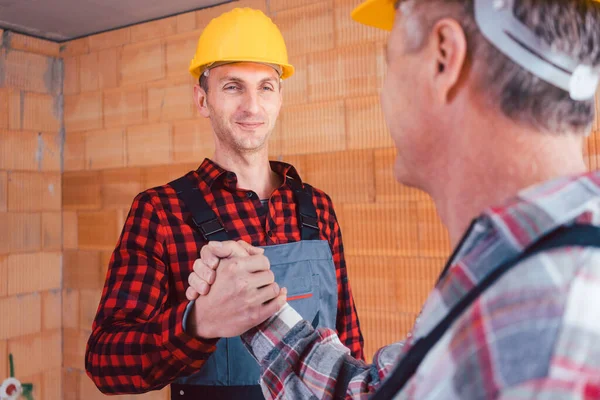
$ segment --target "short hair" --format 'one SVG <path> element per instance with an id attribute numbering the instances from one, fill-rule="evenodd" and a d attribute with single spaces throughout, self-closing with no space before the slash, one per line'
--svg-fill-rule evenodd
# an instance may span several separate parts
<path id="1" fill-rule="evenodd" d="M 454 18 L 460 23 L 466 34 L 468 58 L 474 62 L 478 88 L 485 91 L 494 105 L 499 106 L 503 113 L 512 120 L 552 133 L 588 133 L 593 122 L 595 111 L 594 99 L 579 101 L 572 100 L 568 92 L 549 83 L 534 75 L 511 60 L 501 52 L 481 34 L 474 17 L 474 0 L 407 0 L 402 9 L 409 13 L 406 34 L 409 51 L 419 51 L 425 44 L 426 38 L 437 21 L 445 17 Z M 597 67 L 600 63 L 600 3 L 592 0 L 514 0 L 513 14 L 548 45 L 566 54 L 581 63 Z"/>

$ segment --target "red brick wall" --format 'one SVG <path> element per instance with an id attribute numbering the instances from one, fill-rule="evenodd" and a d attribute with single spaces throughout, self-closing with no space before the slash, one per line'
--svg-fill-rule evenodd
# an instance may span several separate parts
<path id="1" fill-rule="evenodd" d="M 62 257 L 61 173 L 62 79 L 62 65 L 59 55 L 59 45 L 0 30 L 1 41 L 0 50 L 0 361 L 0 382 L 9 376 L 8 354 L 13 354 L 16 377 L 25 382 L 34 383 L 34 398 L 61 399 L 62 385 L 62 311 L 61 275 Z"/>

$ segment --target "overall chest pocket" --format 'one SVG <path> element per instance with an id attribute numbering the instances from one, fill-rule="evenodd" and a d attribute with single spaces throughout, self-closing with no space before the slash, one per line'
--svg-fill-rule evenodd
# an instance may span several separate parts
<path id="1" fill-rule="evenodd" d="M 282 287 L 286 287 L 288 291 L 287 298 L 287 302 L 306 320 L 310 322 L 316 327 L 319 323 L 320 295 L 320 276 L 317 274 L 313 274 L 309 260 L 302 262 L 296 262 L 279 264 L 270 267 L 275 276 L 275 281 Z"/>

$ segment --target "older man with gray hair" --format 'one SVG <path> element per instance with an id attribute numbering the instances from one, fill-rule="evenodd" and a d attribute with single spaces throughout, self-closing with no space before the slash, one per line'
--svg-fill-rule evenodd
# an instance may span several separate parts
<path id="1" fill-rule="evenodd" d="M 587 172 L 582 153 L 583 139 L 590 131 L 594 116 L 594 97 L 600 77 L 600 3 L 590 0 L 404 0 L 368 0 L 354 11 L 353 17 L 361 23 L 391 30 L 387 48 L 388 71 L 382 94 L 382 107 L 398 152 L 394 170 L 398 181 L 430 193 L 455 248 L 407 339 L 378 350 L 371 365 L 352 359 L 332 330 L 315 330 L 287 304 L 266 322 L 242 334 L 243 340 L 262 366 L 262 388 L 266 398 L 366 398 L 375 392 L 374 399 L 460 399 L 523 398 L 600 399 L 600 172 Z M 217 268 L 243 255 L 247 245 L 231 242 L 211 246 L 203 256 L 207 268 Z M 251 325 L 240 323 L 240 333 Z"/>

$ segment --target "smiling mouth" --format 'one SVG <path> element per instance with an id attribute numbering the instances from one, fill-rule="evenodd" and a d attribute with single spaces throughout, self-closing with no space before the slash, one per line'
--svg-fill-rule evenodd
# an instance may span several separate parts
<path id="1" fill-rule="evenodd" d="M 237 122 L 235 123 L 244 129 L 251 130 L 256 129 L 260 127 L 265 124 L 262 122 Z"/>

